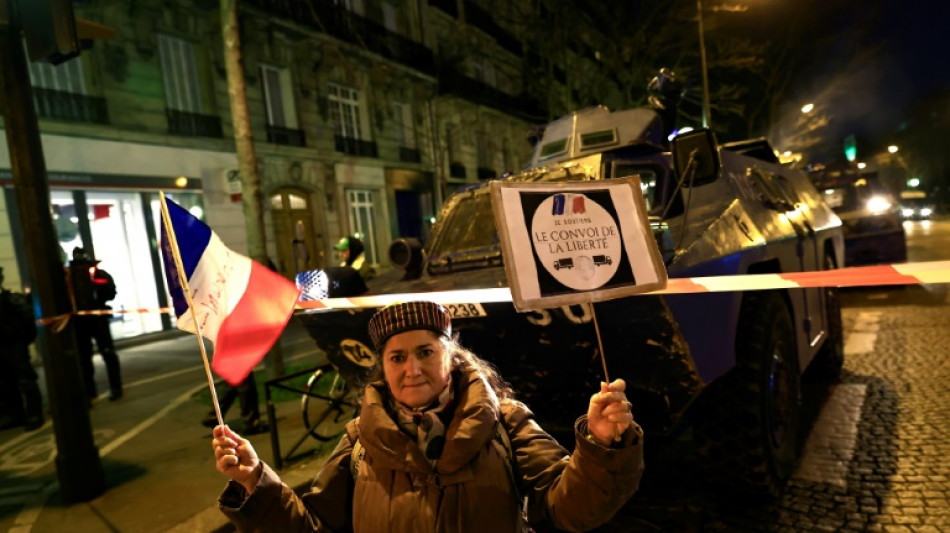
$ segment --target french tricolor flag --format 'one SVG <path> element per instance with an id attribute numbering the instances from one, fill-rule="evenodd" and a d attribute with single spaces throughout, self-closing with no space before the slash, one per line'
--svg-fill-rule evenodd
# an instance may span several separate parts
<path id="1" fill-rule="evenodd" d="M 174 259 L 172 242 L 162 224 L 161 247 L 167 282 L 174 306 L 178 328 L 193 333 L 197 333 L 196 320 L 202 335 L 214 343 L 213 370 L 233 386 L 243 381 L 277 340 L 289 320 L 300 294 L 295 283 L 262 265 L 227 248 L 210 228 L 176 203 L 166 199 L 168 214 L 194 306 L 194 314 L 189 307 Z"/>

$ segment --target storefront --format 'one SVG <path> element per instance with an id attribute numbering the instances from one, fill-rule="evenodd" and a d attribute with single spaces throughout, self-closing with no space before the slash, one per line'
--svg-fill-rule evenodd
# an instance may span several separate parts
<path id="1" fill-rule="evenodd" d="M 222 230 L 230 235 L 236 232 L 229 213 L 236 208 L 224 193 L 227 183 L 214 180 L 221 174 L 221 169 L 233 164 L 234 154 L 82 139 L 66 139 L 45 136 L 43 143 L 61 147 L 57 157 L 47 157 L 47 164 L 64 156 L 63 148 L 73 152 L 72 162 L 89 169 L 69 171 L 52 170 L 48 172 L 53 223 L 64 266 L 70 260 L 76 247 L 83 247 L 101 262 L 99 267 L 109 272 L 115 279 L 118 294 L 111 305 L 115 311 L 148 310 L 144 312 L 118 313 L 113 317 L 111 327 L 114 338 L 121 339 L 174 328 L 174 316 L 159 312 L 169 301 L 158 245 L 161 231 L 160 191 L 202 220 L 208 220 L 209 197 L 220 198 Z M 23 251 L 29 244 L 24 241 L 10 170 L 0 169 L 0 185 L 3 189 L 3 201 L 0 205 L 0 215 L 8 225 L 10 238 L 0 240 L 0 257 L 8 258 L 4 263 L 19 275 L 10 277 L 8 285 L 17 290 L 30 287 L 29 271 Z M 115 173 L 132 170 L 136 159 L 150 162 L 138 168 L 153 175 Z M 10 168 L 4 154 L 0 154 L 0 166 Z M 115 157 L 114 151 L 121 152 L 122 158 Z M 101 157 L 90 157 L 89 150 Z"/>

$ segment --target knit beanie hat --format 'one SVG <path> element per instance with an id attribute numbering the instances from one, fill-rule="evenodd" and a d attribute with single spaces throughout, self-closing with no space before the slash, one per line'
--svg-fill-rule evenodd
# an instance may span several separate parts
<path id="1" fill-rule="evenodd" d="M 423 329 L 432 331 L 442 336 L 450 336 L 452 331 L 451 324 L 451 317 L 447 309 L 438 303 L 427 301 L 415 301 L 402 303 L 392 304 L 381 309 L 371 318 L 368 328 L 370 336 L 376 350 L 381 350 L 386 341 L 391 337 L 397 334 L 412 330 Z"/>

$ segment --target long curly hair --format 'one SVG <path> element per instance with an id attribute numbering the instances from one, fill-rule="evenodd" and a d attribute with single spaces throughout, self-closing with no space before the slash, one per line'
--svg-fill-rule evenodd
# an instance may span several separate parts
<path id="1" fill-rule="evenodd" d="M 510 384 L 504 379 L 493 365 L 475 354 L 460 344 L 458 338 L 458 334 L 448 337 L 439 335 L 433 332 L 442 346 L 444 353 L 450 357 L 451 365 L 451 370 L 462 369 L 474 369 L 482 376 L 493 390 L 499 400 L 510 399 L 515 399 L 515 394 Z M 377 354 L 375 363 L 368 375 L 368 383 L 384 380 L 382 349 Z"/>

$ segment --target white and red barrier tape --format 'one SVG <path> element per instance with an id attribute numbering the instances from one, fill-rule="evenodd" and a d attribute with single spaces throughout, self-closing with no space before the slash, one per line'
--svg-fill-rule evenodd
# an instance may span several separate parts
<path id="1" fill-rule="evenodd" d="M 824 287 L 841 287 L 905 285 L 928 283 L 950 283 L 950 261 L 934 261 L 903 264 L 844 268 L 831 270 L 777 274 L 755 274 L 682 278 L 670 278 L 665 289 L 644 294 L 677 294 Z M 509 288 L 494 288 L 437 292 L 392 294 L 345 298 L 336 298 L 298 302 L 297 309 L 346 309 L 380 307 L 397 302 L 424 299 L 444 304 L 512 302 Z"/>
<path id="2" fill-rule="evenodd" d="M 684 278 L 670 278 L 665 289 L 644 294 L 678 294 L 825 287 L 844 287 L 906 285 L 937 283 L 950 283 L 950 261 L 933 261 L 902 264 L 852 267 L 831 270 L 777 274 L 753 274 Z M 512 301 L 510 290 L 506 288 L 494 288 L 418 293 L 404 293 L 304 301 L 297 302 L 296 309 L 308 310 L 376 308 L 394 303 L 415 300 L 428 300 L 443 304 L 468 303 L 503 303 Z M 170 306 L 156 309 L 143 308 L 135 309 L 82 311 L 37 320 L 40 325 L 63 323 L 68 316 L 155 313 L 172 313 Z"/>

